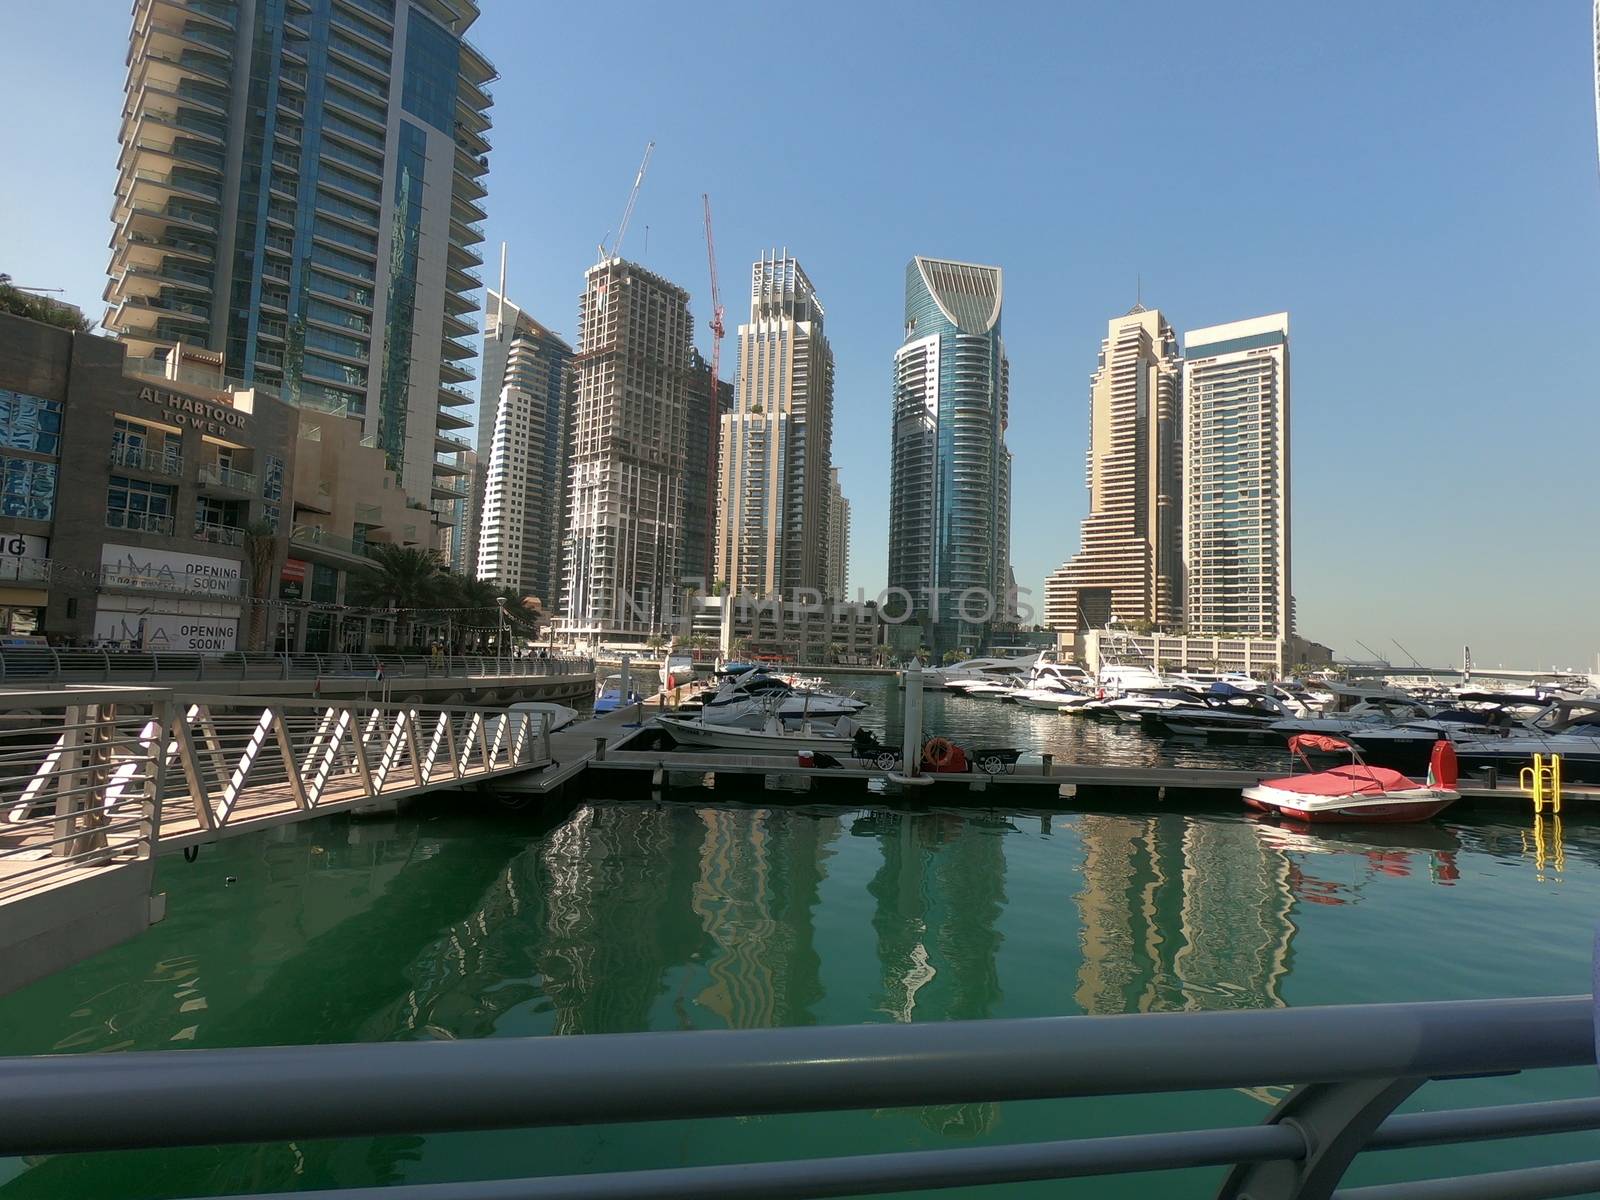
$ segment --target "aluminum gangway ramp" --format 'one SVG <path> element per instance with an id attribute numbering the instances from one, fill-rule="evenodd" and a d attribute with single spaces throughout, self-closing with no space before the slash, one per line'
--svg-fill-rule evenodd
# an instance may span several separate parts
<path id="1" fill-rule="evenodd" d="M 161 916 L 163 900 L 150 895 L 155 856 L 261 828 L 361 808 L 390 807 L 417 795 L 532 772 L 551 762 L 549 716 L 541 712 L 359 700 L 246 700 L 228 704 L 163 688 L 66 689 L 0 693 L 0 994 L 135 935 Z"/>

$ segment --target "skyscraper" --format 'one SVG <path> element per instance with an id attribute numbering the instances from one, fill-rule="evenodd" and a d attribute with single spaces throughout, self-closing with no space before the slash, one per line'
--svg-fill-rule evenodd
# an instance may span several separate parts
<path id="1" fill-rule="evenodd" d="M 831 468 L 829 474 L 829 520 L 827 546 L 827 582 L 823 590 L 826 597 L 833 599 L 845 599 L 848 593 L 848 568 L 850 545 L 850 502 L 842 493 L 838 468 Z"/>
<path id="2" fill-rule="evenodd" d="M 456 385 L 471 380 L 472 335 L 483 216 L 493 65 L 462 37 L 479 12 L 473 0 L 255 0 L 137 0 L 134 7 L 105 322 L 137 355 L 162 357 L 180 341 L 223 353 L 230 373 L 301 404 L 360 420 L 411 498 L 450 502 L 461 496 L 456 453 L 469 447 L 448 435 L 471 424 L 454 410 L 472 399 Z"/>
<path id="3" fill-rule="evenodd" d="M 1003 279 L 1001 268 L 918 257 L 906 266 L 905 338 L 894 360 L 888 585 L 908 592 L 929 644 L 938 653 L 956 647 L 975 648 L 986 640 L 991 621 L 1003 615 L 1009 578 L 1010 456 L 1005 443 L 1009 369 L 1001 333 Z"/>
<path id="4" fill-rule="evenodd" d="M 1186 332 L 1183 423 L 1184 558 L 1186 574 L 1186 624 L 1192 634 L 1286 638 L 1294 632 L 1290 580 L 1290 381 L 1288 313 L 1278 314 Z"/>
<path id="5" fill-rule="evenodd" d="M 484 406 L 478 435 L 484 457 L 483 494 L 476 523 L 475 575 L 479 578 L 553 605 L 561 583 L 560 550 L 564 512 L 567 418 L 573 378 L 572 347 L 495 290 L 487 292 L 484 363 L 485 399 L 492 395 L 490 385 L 498 378 L 501 385 L 493 407 Z"/>
<path id="6" fill-rule="evenodd" d="M 721 418 L 731 410 L 734 390 L 727 381 L 717 380 L 715 407 L 713 412 L 710 364 L 691 346 L 687 398 L 687 450 L 684 475 L 685 517 L 682 576 L 685 581 L 701 581 L 702 593 L 708 592 L 716 579 L 714 559 L 715 554 L 720 446 Z"/>
<path id="7" fill-rule="evenodd" d="M 687 292 L 639 265 L 613 257 L 588 269 L 580 303 L 576 392 L 571 430 L 567 531 L 564 538 L 563 626 L 569 635 L 586 640 L 636 640 L 666 632 L 678 611 L 682 572 L 687 414 L 686 389 L 691 331 Z"/>
<path id="8" fill-rule="evenodd" d="M 739 362 L 735 410 L 723 418 L 718 489 L 717 576 L 740 594 L 763 596 L 805 588 L 822 590 L 826 576 L 827 476 L 831 456 L 833 359 L 823 328 L 824 311 L 807 276 L 795 258 L 775 252 L 753 264 L 749 321 L 738 328 Z"/>
<path id="9" fill-rule="evenodd" d="M 1091 377 L 1089 439 L 1086 472 L 1090 497 L 1088 516 L 1082 521 L 1081 550 L 1049 576 L 1046 586 L 1045 624 L 1068 632 L 1101 627 L 1113 619 L 1172 627 L 1182 619 L 1180 416 L 1182 367 L 1176 334 L 1160 312 L 1137 304 L 1125 315 L 1111 320 Z"/>

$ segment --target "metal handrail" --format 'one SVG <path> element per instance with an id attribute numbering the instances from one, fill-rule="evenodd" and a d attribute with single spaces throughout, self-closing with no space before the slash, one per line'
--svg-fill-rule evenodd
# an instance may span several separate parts
<path id="1" fill-rule="evenodd" d="M 549 763 L 551 723 L 549 713 L 371 699 L 271 699 L 254 708 L 163 688 L 69 689 L 0 695 L 0 716 L 26 719 L 8 727 L 11 754 L 0 771 L 0 946 L 6 945 L 4 905 L 46 887 L 72 887 L 102 870 L 150 861 L 162 848 L 173 849 L 168 827 L 209 841 L 226 828 L 310 817 L 388 798 L 465 784 Z M 18 984 L 18 968 L 0 948 L 0 994 Z"/>
<path id="2" fill-rule="evenodd" d="M 1428 1079 L 1595 1063 L 1593 1001 L 1573 997 L 753 1030 L 49 1056 L 0 1060 L 0 1155 L 50 1154 L 168 1146 L 744 1116 L 779 1113 L 1223 1089 L 1305 1080 L 1262 1125 L 922 1151 L 408 1188 L 415 1197 L 848 1195 L 1234 1163 L 1221 1198 L 1327 1200 L 1356 1153 L 1600 1127 L 1600 1101 L 1561 1101 L 1392 1116 L 1393 1107 Z M 1543 1171 L 1581 1182 L 1596 1175 L 1596 1163 L 1487 1176 L 1501 1191 L 1452 1191 L 1452 1195 L 1573 1194 L 1515 1190 Z M 1337 1193 L 1351 1197 L 1415 1195 L 1402 1184 Z M 239 1079 L 250 1080 L 251 1103 L 235 1104 Z M 372 1194 L 335 1189 L 329 1198 Z"/>
<path id="3" fill-rule="evenodd" d="M 387 655 L 352 653 L 328 654 L 152 652 L 106 648 L 60 649 L 49 647 L 0 648 L 0 685 L 10 686 L 57 682 L 163 683 L 196 680 L 309 680 L 343 678 L 398 679 L 473 679 L 532 678 L 593 674 L 593 659 L 571 657 L 527 658 L 487 655 Z M 9 696 L 0 691 L 0 713 L 9 706 Z"/>

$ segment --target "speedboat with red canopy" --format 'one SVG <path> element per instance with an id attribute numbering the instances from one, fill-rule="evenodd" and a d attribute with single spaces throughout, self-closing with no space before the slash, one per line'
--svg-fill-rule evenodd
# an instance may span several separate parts
<path id="1" fill-rule="evenodd" d="M 1324 734 L 1302 733 L 1288 738 L 1289 750 L 1308 767 L 1307 773 L 1269 780 L 1243 790 L 1243 800 L 1252 808 L 1302 822 L 1386 823 L 1423 821 L 1436 816 L 1460 797 L 1454 787 L 1458 774 L 1453 746 L 1446 740 L 1439 740 L 1433 749 L 1426 781 L 1417 781 L 1391 769 L 1367 764 L 1350 741 Z M 1312 771 L 1308 752 L 1351 754 L 1352 763 L 1321 771 Z"/>

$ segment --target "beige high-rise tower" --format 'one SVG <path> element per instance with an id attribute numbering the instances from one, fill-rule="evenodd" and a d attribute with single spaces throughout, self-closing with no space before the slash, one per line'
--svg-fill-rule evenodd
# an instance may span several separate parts
<path id="1" fill-rule="evenodd" d="M 618 257 L 589 268 L 580 307 L 575 396 L 570 430 L 567 521 L 564 542 L 563 628 L 574 639 L 588 641 L 637 641 L 666 632 L 677 614 L 682 585 L 683 488 L 687 449 L 687 385 L 691 328 L 687 292 L 660 276 Z"/>
<path id="2" fill-rule="evenodd" d="M 739 325 L 739 359 L 734 410 L 722 417 L 715 575 L 738 594 L 762 596 L 804 588 L 826 591 L 829 486 L 834 362 L 823 328 L 824 311 L 805 272 L 793 257 L 775 252 L 753 264 L 749 322 Z"/>
<path id="3" fill-rule="evenodd" d="M 1111 320 L 1091 382 L 1090 424 L 1087 466 L 1091 510 L 1082 523 L 1081 550 L 1046 579 L 1045 624 L 1068 632 L 1105 626 L 1109 621 L 1146 622 L 1169 629 L 1182 621 L 1180 418 L 1181 363 L 1176 334 L 1160 312 L 1136 304 L 1128 314 Z"/>
<path id="4" fill-rule="evenodd" d="M 1290 382 L 1288 313 L 1275 314 L 1187 332 L 1183 414 L 1185 618 L 1191 634 L 1285 638 L 1294 633 L 1290 570 Z"/>

